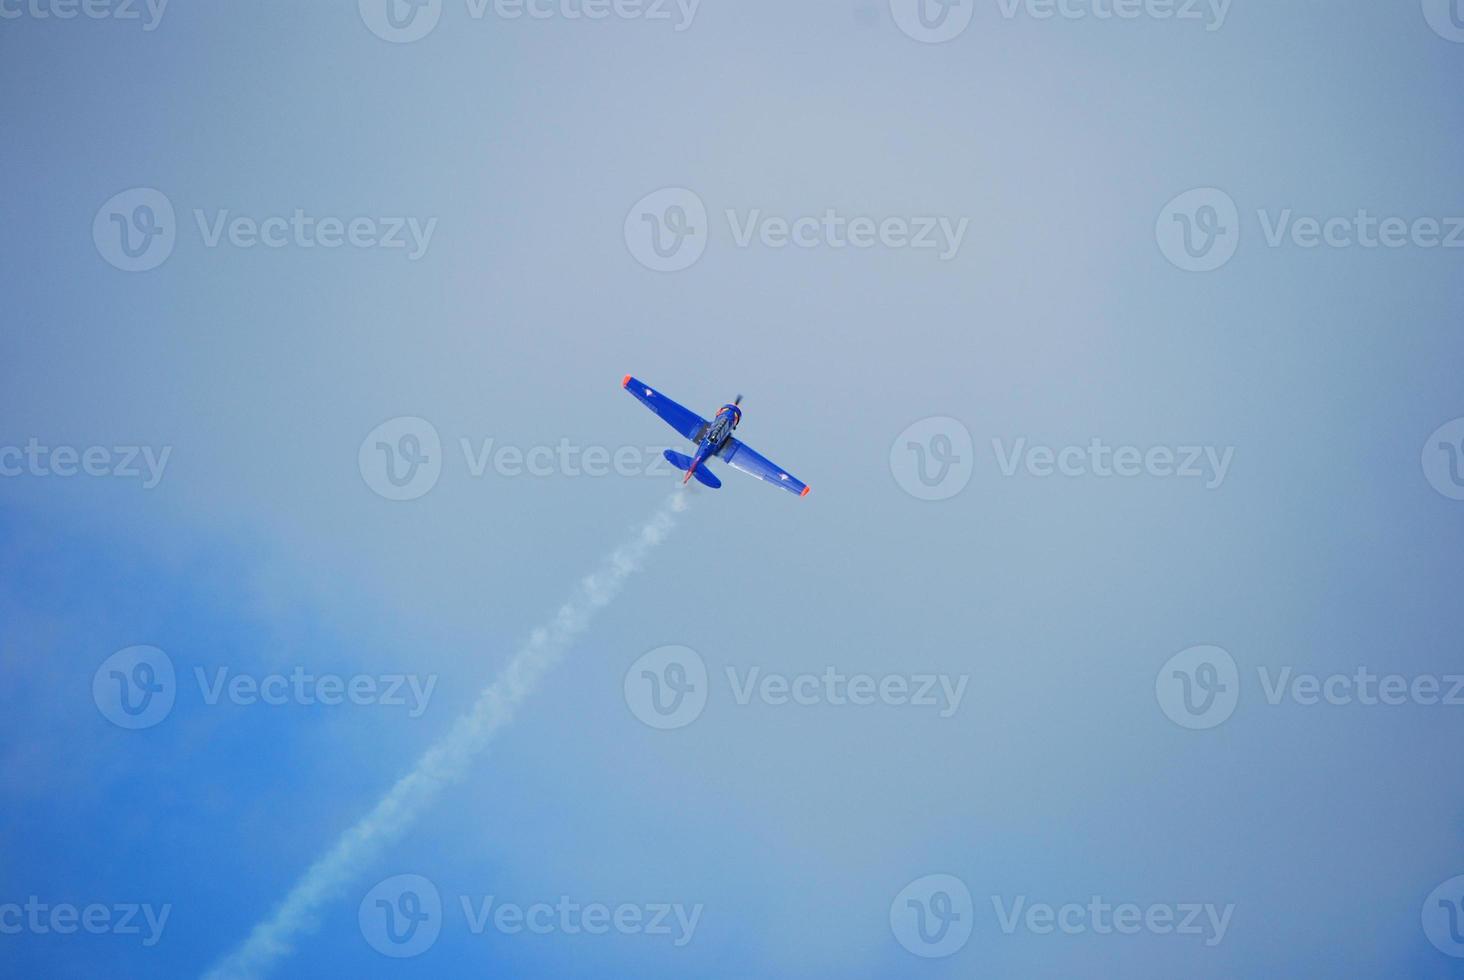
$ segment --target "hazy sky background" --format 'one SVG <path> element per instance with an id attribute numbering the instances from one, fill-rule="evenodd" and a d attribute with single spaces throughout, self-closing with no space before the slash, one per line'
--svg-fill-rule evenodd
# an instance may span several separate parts
<path id="1" fill-rule="evenodd" d="M 1464 217 L 1464 46 L 1432 30 L 1419 3 L 1233 2 L 1223 20 L 1004 17 L 998 0 L 978 0 L 969 28 L 940 45 L 908 36 L 886 3 L 705 2 L 668 20 L 471 17 L 467 0 L 444 0 L 437 28 L 411 44 L 376 37 L 355 2 L 167 5 L 161 20 L 47 19 L 5 0 L 0 28 L 0 221 L 0 447 L 172 447 L 161 481 L 28 473 L 0 478 L 0 902 L 171 906 L 155 947 L 132 935 L 0 934 L 0 975 L 196 976 L 237 945 L 309 865 L 432 745 L 575 585 L 663 503 L 675 476 L 472 475 L 460 445 L 662 447 L 675 435 L 618 388 L 628 371 L 704 414 L 744 392 L 742 438 L 814 488 L 802 501 L 715 464 L 723 490 L 696 490 L 682 523 L 461 781 L 334 900 L 276 976 L 1009 976 L 1464 975 L 1419 921 L 1431 889 L 1464 871 L 1463 706 L 1267 703 L 1257 673 L 1461 673 L 1460 572 L 1464 504 L 1434 490 L 1419 460 L 1434 431 L 1464 414 L 1461 250 L 1267 246 L 1264 223 L 1280 216 Z M 695 937 L 473 934 L 458 902 L 701 903 Z M 276 671 L 436 677 L 428 707 L 206 704 L 194 670 Z M 1235 905 L 1222 943 L 1188 935 L 1005 934 L 991 900 L 1084 904 L 1095 894 L 1112 903 Z M 959 250 L 738 247 L 726 213 L 968 219 Z M 725 673 L 821 674 L 966 676 L 960 707 L 737 704 Z M 1027 444 L 1233 448 L 1224 480 L 1003 475 L 997 449 Z M 209 246 L 194 217 L 290 215 L 437 221 L 424 256 L 391 249 Z M 710 671 L 706 710 L 684 729 L 655 731 L 626 706 L 625 674 L 645 652 L 670 643 L 694 648 Z M 388 959 L 367 942 L 357 910 L 373 884 L 399 873 L 426 876 L 446 906 L 439 939 L 419 957 Z M 113 652 L 144 643 L 165 650 L 179 673 L 172 713 L 141 732 L 109 723 L 93 697 L 93 675 Z M 1222 646 L 1239 666 L 1239 705 L 1221 725 L 1191 732 L 1165 717 L 1154 685 L 1168 659 L 1199 643 Z M 971 940 L 947 958 L 916 958 L 891 929 L 890 905 L 912 879 L 956 875 L 973 895 Z M 1193 188 L 1220 188 L 1238 207 L 1238 251 L 1212 273 L 1177 269 L 1155 238 L 1168 202 Z M 440 479 L 419 500 L 384 500 L 357 462 L 368 432 L 403 415 L 428 420 L 442 439 Z M 623 230 L 638 201 L 661 188 L 687 188 L 707 207 L 705 254 L 682 272 L 648 270 Z M 132 188 L 157 188 L 174 207 L 175 248 L 153 271 L 113 267 L 91 233 L 103 204 Z M 921 501 L 901 487 L 902 430 L 931 416 L 957 419 L 971 434 L 970 483 L 949 500 Z"/>

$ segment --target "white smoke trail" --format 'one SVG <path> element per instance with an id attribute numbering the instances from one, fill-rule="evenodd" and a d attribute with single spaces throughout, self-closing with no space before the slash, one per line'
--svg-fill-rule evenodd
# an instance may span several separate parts
<path id="1" fill-rule="evenodd" d="M 611 601 L 648 553 L 663 541 L 686 506 L 686 495 L 679 489 L 629 541 L 614 551 L 593 574 L 584 579 L 548 625 L 535 630 L 494 682 L 484 689 L 471 709 L 456 721 L 449 733 L 429 748 L 403 778 L 302 875 L 270 917 L 256 925 L 244 942 L 206 973 L 208 980 L 230 980 L 260 976 L 291 950 L 294 939 L 315 927 L 314 910 L 345 888 L 384 848 L 396 840 L 447 784 L 462 776 L 473 759 L 512 718 L 517 707 L 588 625 L 596 613 Z"/>

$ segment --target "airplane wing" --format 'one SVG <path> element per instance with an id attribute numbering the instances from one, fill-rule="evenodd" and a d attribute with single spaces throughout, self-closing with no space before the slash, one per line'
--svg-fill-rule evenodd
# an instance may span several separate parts
<path id="1" fill-rule="evenodd" d="M 635 398 L 660 417 L 685 438 L 695 442 L 700 432 L 707 426 L 707 421 L 695 413 L 629 375 L 623 379 L 623 387 L 631 393 Z"/>
<path id="2" fill-rule="evenodd" d="M 719 455 L 732 467 L 759 479 L 779 486 L 800 496 L 807 496 L 809 487 L 784 471 L 769 460 L 753 450 L 734 437 L 729 439 Z"/>

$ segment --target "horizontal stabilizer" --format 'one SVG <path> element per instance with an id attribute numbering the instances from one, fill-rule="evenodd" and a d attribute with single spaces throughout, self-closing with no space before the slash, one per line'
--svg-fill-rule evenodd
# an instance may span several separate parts
<path id="1" fill-rule="evenodd" d="M 719 489 L 722 485 L 720 479 L 711 472 L 704 461 L 692 474 L 698 481 L 712 489 Z M 668 449 L 663 452 L 663 456 L 680 471 L 685 472 L 692 464 L 692 458 Z"/>

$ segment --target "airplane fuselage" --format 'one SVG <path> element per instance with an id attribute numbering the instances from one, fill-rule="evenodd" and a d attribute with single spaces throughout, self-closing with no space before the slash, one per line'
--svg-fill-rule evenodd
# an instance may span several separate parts
<path id="1" fill-rule="evenodd" d="M 697 447 L 683 482 L 688 481 L 702 463 L 720 452 L 740 422 L 741 410 L 734 402 L 723 406 L 697 439 Z"/>

